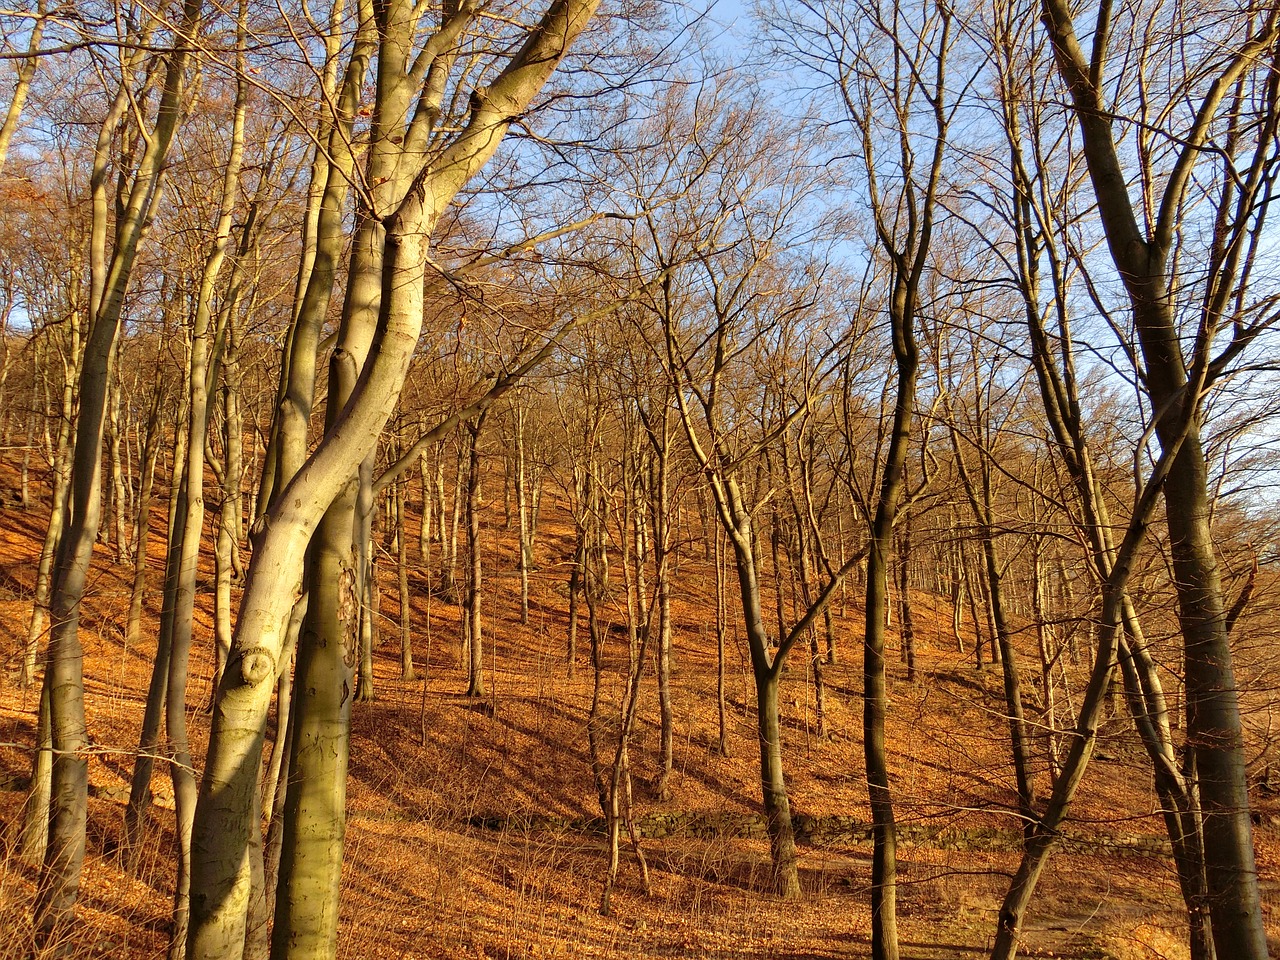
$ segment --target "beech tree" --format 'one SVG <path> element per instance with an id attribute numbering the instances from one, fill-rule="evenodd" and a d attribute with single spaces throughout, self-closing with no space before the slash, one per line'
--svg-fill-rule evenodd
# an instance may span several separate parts
<path id="1" fill-rule="evenodd" d="M 774 34 L 782 54 L 816 76 L 843 113 L 860 186 L 864 188 L 874 236 L 872 256 L 887 263 L 885 310 L 888 316 L 896 374 L 893 421 L 878 472 L 877 491 L 867 506 L 870 523 L 864 641 L 864 742 L 874 841 L 871 895 L 873 957 L 877 960 L 896 960 L 896 836 L 885 737 L 885 718 L 888 705 L 885 656 L 886 618 L 894 527 L 906 489 L 905 468 L 917 402 L 919 367 L 918 331 L 935 222 L 939 216 L 943 166 L 956 99 L 949 82 L 948 60 L 956 35 L 955 14 L 948 5 L 926 3 L 915 9 L 895 2 L 883 4 L 850 4 L 827 8 L 803 4 L 791 11 L 776 10 Z"/>
<path id="2" fill-rule="evenodd" d="M 1046 0 L 1040 10 L 1059 74 L 1069 95 L 1100 226 L 1125 293 L 1131 325 L 1115 324 L 1130 336 L 1166 474 L 1163 490 L 1172 567 L 1185 653 L 1187 771 L 1198 785 L 1203 830 L 1204 892 L 1216 952 L 1223 957 L 1265 957 L 1267 953 L 1254 860 L 1238 701 L 1229 642 L 1230 617 L 1214 551 L 1207 470 L 1201 437 L 1206 395 L 1274 319 L 1270 311 L 1257 312 L 1247 293 L 1265 212 L 1263 171 L 1274 159 L 1280 22 L 1275 11 L 1242 10 L 1214 25 L 1211 36 L 1186 34 L 1184 22 L 1161 11 L 1134 11 L 1116 24 L 1100 10 L 1088 52 L 1080 45 L 1072 12 L 1055 0 Z M 1146 80 L 1141 98 L 1125 83 L 1112 94 L 1107 85 L 1112 52 L 1126 43 L 1131 29 L 1150 37 L 1152 29 L 1178 39 L 1167 48 L 1183 58 L 1177 76 L 1157 72 L 1166 49 L 1144 45 L 1136 79 Z M 1204 244 L 1193 243 L 1191 197 L 1207 200 L 1211 226 Z M 1011 956 L 1021 916 L 1003 912 L 996 954 Z M 1182 877 L 1192 914 L 1199 910 L 1194 877 Z M 1125 129 L 1116 120 L 1130 115 L 1157 120 Z M 1179 778 L 1165 771 L 1163 793 L 1176 793 Z M 1221 166 L 1214 172 L 1203 171 L 1210 151 Z M 1182 843 L 1196 835 L 1170 823 Z M 1117 610 L 1103 622 L 1113 631 Z M 1122 595 L 1107 601 L 1122 609 Z"/>
<path id="3" fill-rule="evenodd" d="M 101 457 L 112 361 L 126 295 L 143 238 L 158 200 L 164 165 L 178 127 L 194 33 L 202 14 L 201 0 L 188 0 L 171 32 L 160 76 L 143 69 L 141 50 L 121 48 L 119 85 L 109 100 L 96 145 L 90 186 L 94 212 L 89 245 L 90 283 L 85 340 L 78 378 L 79 395 L 66 511 L 61 519 L 50 589 L 50 632 L 44 684 L 47 691 L 53 757 L 49 814 L 49 835 L 37 906 L 37 926 L 44 938 L 52 938 L 69 924 L 77 897 L 84 855 L 87 808 L 87 734 L 84 715 L 83 650 L 79 636 L 80 609 L 101 517 Z M 131 168 L 119 170 L 114 229 L 111 224 L 109 175 L 118 124 L 137 124 L 131 131 L 139 146 Z M 138 99 L 135 86 L 144 76 L 159 85 L 153 113 L 131 109 Z M 167 31 L 158 17 L 145 19 L 135 40 L 144 45 Z"/>
<path id="4" fill-rule="evenodd" d="M 310 550 L 309 608 L 299 647 L 298 689 L 292 757 L 314 759 L 289 781 L 283 856 L 272 951 L 282 956 L 331 956 L 336 936 L 338 877 L 344 829 L 346 742 L 352 688 L 346 663 L 351 619 L 351 559 L 353 466 L 367 459 L 399 393 L 420 331 L 430 235 L 449 202 L 494 153 L 513 119 L 529 107 L 595 9 L 595 0 L 553 0 L 510 56 L 493 63 L 487 84 L 457 80 L 453 70 L 469 67 L 461 46 L 464 37 L 488 25 L 475 7 L 447 7 L 437 13 L 399 1 L 371 9 L 377 28 L 377 79 L 361 210 L 353 242 L 342 324 L 331 362 L 325 436 L 271 501 L 259 526 L 228 663 L 218 693 L 194 829 L 190 953 L 192 959 L 238 957 L 243 950 L 249 891 L 248 857 L 264 727 L 290 609 L 299 593 L 304 556 Z"/>
<path id="5" fill-rule="evenodd" d="M 753 138 L 744 133 L 774 126 L 764 119 L 764 104 L 755 99 L 733 100 L 726 90 L 706 88 L 687 107 L 677 99 L 661 116 L 664 148 L 644 189 L 653 193 L 652 211 L 640 218 L 631 253 L 637 273 L 657 278 L 641 329 L 667 370 L 672 398 L 693 460 L 711 487 L 716 519 L 727 535 L 733 555 L 756 692 L 762 795 L 778 893 L 791 898 L 800 894 L 792 816 L 784 772 L 778 691 L 787 654 L 807 631 L 856 561 L 843 565 L 774 649 L 765 625 L 754 521 L 778 491 L 750 489 L 752 471 L 822 390 L 831 371 L 829 355 L 843 339 L 815 344 L 803 335 L 826 291 L 823 263 L 792 260 L 783 254 L 791 228 L 822 182 L 776 133 Z"/>

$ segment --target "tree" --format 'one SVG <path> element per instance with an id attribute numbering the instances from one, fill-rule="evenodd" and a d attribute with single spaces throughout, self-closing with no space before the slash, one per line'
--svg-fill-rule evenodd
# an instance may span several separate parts
<path id="1" fill-rule="evenodd" d="M 1204 396 L 1274 319 L 1270 310 L 1259 314 L 1245 298 L 1260 231 L 1265 221 L 1264 181 L 1276 147 L 1280 14 L 1245 10 L 1218 25 L 1214 37 L 1186 37 L 1179 21 L 1167 21 L 1183 56 L 1200 58 L 1183 64 L 1186 78 L 1159 92 L 1168 98 L 1161 125 L 1137 132 L 1136 173 L 1129 176 L 1113 117 L 1130 107 L 1129 101 L 1111 102 L 1103 83 L 1117 33 L 1102 13 L 1094 27 L 1091 53 L 1081 48 L 1071 10 L 1057 0 L 1045 0 L 1041 9 L 1059 73 L 1068 90 L 1102 230 L 1125 293 L 1162 455 L 1172 457 L 1164 488 L 1169 544 L 1184 644 L 1188 744 L 1202 804 L 1206 890 L 1216 949 L 1222 957 L 1265 957 L 1267 952 L 1253 851 L 1238 696 L 1232 668 L 1227 609 L 1211 530 L 1208 474 L 1201 439 Z M 1194 252 L 1186 240 L 1191 197 L 1206 197 L 1211 205 L 1209 243 Z M 1200 177 L 1196 171 L 1211 146 L 1222 163 L 1218 176 Z M 1178 307 L 1188 289 L 1197 289 L 1199 303 L 1192 312 Z M 1128 188 L 1136 178 L 1142 205 L 1136 206 Z"/>
<path id="2" fill-rule="evenodd" d="M 801 211 L 820 188 L 821 181 L 792 150 L 758 99 L 732 100 L 728 90 L 706 89 L 687 108 L 677 99 L 656 119 L 664 128 L 653 180 L 642 183 L 641 192 L 653 192 L 652 211 L 641 218 L 631 252 L 636 272 L 658 279 L 640 329 L 664 365 L 681 426 L 694 461 L 711 487 L 716 516 L 732 549 L 756 693 L 762 796 L 778 892 L 789 898 L 800 895 L 792 817 L 784 770 L 778 692 L 786 659 L 857 561 L 851 559 L 835 574 L 774 649 L 762 617 L 763 596 L 753 519 L 777 492 L 772 489 L 750 490 L 751 474 L 827 385 L 831 344 L 815 343 L 805 336 L 825 292 L 824 264 L 785 255 Z M 770 129 L 757 139 L 747 132 Z"/>
<path id="3" fill-rule="evenodd" d="M 885 655 L 886 621 L 894 527 L 906 489 L 905 468 L 917 400 L 919 364 L 917 333 L 939 199 L 950 122 L 955 110 L 955 97 L 948 85 L 948 57 L 954 41 L 953 12 L 946 4 L 923 3 L 918 11 L 894 2 L 840 5 L 832 9 L 803 4 L 794 11 L 775 11 L 774 34 L 782 54 L 816 76 L 842 109 L 874 231 L 873 257 L 884 258 L 889 291 L 885 299 L 896 371 L 893 420 L 874 498 L 867 504 L 870 518 L 864 646 L 864 745 L 873 828 L 872 909 L 872 953 L 875 960 L 896 960 L 896 835 L 885 738 L 885 719 L 888 706 Z"/>
<path id="4" fill-rule="evenodd" d="M 37 927 L 45 939 L 52 938 L 70 922 L 76 900 L 84 854 L 87 795 L 87 768 L 82 666 L 83 652 L 78 633 L 80 610 L 101 515 L 101 457 L 111 364 L 125 299 L 141 243 L 158 199 L 163 168 L 177 129 L 194 32 L 202 14 L 201 0 L 187 0 L 173 29 L 172 46 L 165 56 L 160 93 L 152 117 L 129 109 L 137 96 L 132 87 L 141 68 L 141 54 L 135 50 L 122 50 L 121 81 L 102 124 L 95 151 L 91 188 L 94 213 L 90 245 L 90 289 L 87 330 L 79 377 L 79 409 L 75 428 L 68 505 L 59 536 L 50 596 L 51 629 L 44 683 L 47 689 L 53 752 L 49 837 L 37 906 Z M 109 222 L 108 176 L 111 148 L 117 126 L 128 114 L 139 126 L 132 133 L 141 142 L 134 167 L 118 172 L 119 195 L 113 231 Z M 144 27 L 147 37 L 159 27 L 153 20 Z"/>
<path id="5" fill-rule="evenodd" d="M 468 564 L 463 604 L 465 621 L 463 626 L 468 672 L 467 697 L 484 697 L 486 693 L 483 671 L 482 565 L 480 512 L 482 493 L 482 465 L 480 440 L 487 413 L 483 413 L 466 424 L 468 436 L 468 463 L 466 489 L 466 519 Z"/>
<path id="6" fill-rule="evenodd" d="M 310 604 L 299 647 L 299 696 L 294 696 L 294 759 L 286 804 L 286 826 L 278 897 L 273 952 L 291 956 L 331 956 L 336 932 L 338 876 L 344 827 L 343 784 L 351 688 L 344 658 L 351 612 L 342 590 L 349 589 L 353 505 L 348 494 L 357 464 L 367 459 L 399 393 L 420 331 L 430 235 L 449 203 L 495 151 L 513 120 L 527 109 L 595 10 L 595 0 L 554 0 L 524 34 L 513 54 L 495 64 L 488 83 L 468 90 L 464 106 L 449 98 L 462 37 L 481 26 L 474 7 L 446 7 L 438 26 L 412 45 L 426 10 L 398 0 L 376 8 L 378 69 L 367 164 L 337 350 L 332 355 L 325 436 L 297 472 L 272 498 L 258 530 L 227 669 L 219 686 L 193 838 L 193 874 L 189 954 L 192 958 L 239 957 L 245 940 L 249 833 L 257 828 L 253 817 L 264 726 L 290 608 L 299 592 L 304 556 L 310 551 Z M 457 110 L 458 127 L 437 123 Z M 318 761 L 299 770 L 299 756 Z M 315 726 L 302 726 L 308 713 Z"/>

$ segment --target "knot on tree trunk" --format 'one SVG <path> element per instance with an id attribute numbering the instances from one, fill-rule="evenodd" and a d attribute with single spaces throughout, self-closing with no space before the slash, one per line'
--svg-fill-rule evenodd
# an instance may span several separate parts
<path id="1" fill-rule="evenodd" d="M 251 685 L 257 685 L 275 674 L 275 659 L 271 652 L 264 647 L 258 646 L 245 651 L 241 658 L 240 670 L 241 676 L 245 683 Z"/>

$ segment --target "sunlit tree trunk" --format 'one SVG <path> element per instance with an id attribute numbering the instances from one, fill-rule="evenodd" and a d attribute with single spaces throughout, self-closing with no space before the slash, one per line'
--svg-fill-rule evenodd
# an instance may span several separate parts
<path id="1" fill-rule="evenodd" d="M 115 122 L 111 113 L 101 131 L 94 162 L 90 316 L 79 377 L 79 407 L 75 430 L 68 506 L 54 564 L 50 605 L 51 630 L 46 671 L 54 755 L 51 790 L 49 839 L 36 902 L 36 927 L 41 940 L 51 941 L 70 924 L 78 894 L 84 854 L 87 807 L 87 732 L 84 713 L 83 652 L 79 635 L 80 608 L 101 516 L 101 459 L 110 365 L 125 297 L 141 241 L 159 194 L 164 163 L 178 123 L 191 44 L 182 38 L 165 57 L 163 81 L 154 129 L 150 130 L 130 184 L 124 185 L 114 223 L 114 247 L 108 259 L 108 221 L 106 181 Z M 177 37 L 190 38 L 203 11 L 200 0 L 185 0 Z M 123 85 L 113 107 L 122 116 L 126 99 Z"/>
<path id="2" fill-rule="evenodd" d="M 145 593 L 149 543 L 151 530 L 150 517 L 155 475 L 162 437 L 159 419 L 165 391 L 156 386 L 146 427 L 141 457 L 142 472 L 134 521 L 133 550 L 133 573 L 125 635 L 125 643 L 131 647 L 139 641 Z"/>
<path id="3" fill-rule="evenodd" d="M 411 597 L 408 573 L 408 530 L 406 505 L 408 480 L 401 479 L 395 483 L 395 520 L 397 527 L 395 538 L 399 608 L 399 623 L 401 670 L 401 680 L 412 681 L 415 677 L 412 648 L 412 626 Z"/>
<path id="4" fill-rule="evenodd" d="M 189 956 L 194 960 L 234 960 L 243 954 L 249 885 L 250 812 L 254 810 L 266 718 L 283 645 L 285 623 L 299 588 L 313 533 L 323 534 L 311 548 L 311 579 L 328 594 L 311 593 L 298 671 L 327 686 L 315 692 L 301 680 L 295 689 L 293 758 L 328 752 L 296 780 L 290 777 L 285 824 L 298 833 L 284 842 L 272 955 L 293 957 L 332 956 L 336 949 L 337 888 L 343 827 L 341 787 L 333 777 L 345 778 L 347 717 L 351 692 L 340 657 L 350 623 L 339 593 L 340 575 L 319 583 L 316 562 L 339 566 L 349 554 L 353 530 L 346 498 L 357 466 L 369 457 L 397 399 L 421 331 L 428 239 L 454 195 L 492 156 L 513 118 L 524 112 L 594 11 L 594 0 L 554 0 L 482 91 L 472 96 L 466 117 L 429 151 L 458 40 L 475 11 L 447 9 L 431 47 L 419 54 L 412 47 L 422 10 L 400 0 L 378 6 L 378 81 L 370 139 L 367 182 L 375 186 L 359 216 L 339 345 L 332 360 L 326 434 L 295 476 L 272 499 L 257 535 L 228 665 L 218 692 L 195 828 Z M 302 718 L 310 713 L 311 731 L 304 735 Z M 304 903 L 300 896 L 304 888 L 315 894 Z M 302 667 L 305 646 L 312 665 Z"/>
<path id="5" fill-rule="evenodd" d="M 483 697 L 487 693 L 483 674 L 482 563 L 480 506 L 482 495 L 480 441 L 486 415 L 482 414 L 466 426 L 470 435 L 466 495 L 466 514 L 468 562 L 464 611 L 468 626 L 468 683 L 466 695 L 472 697 Z"/>

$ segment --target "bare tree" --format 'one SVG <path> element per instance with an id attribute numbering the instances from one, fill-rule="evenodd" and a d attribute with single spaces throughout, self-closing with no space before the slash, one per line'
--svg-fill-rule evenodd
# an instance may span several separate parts
<path id="1" fill-rule="evenodd" d="M 1158 29 L 1168 31 L 1184 72 L 1169 85 L 1129 95 L 1127 84 L 1115 100 L 1105 88 L 1112 51 L 1125 41 L 1126 21 L 1112 25 L 1108 12 L 1099 12 L 1088 54 L 1080 45 L 1072 12 L 1057 0 L 1045 0 L 1041 11 L 1059 72 L 1069 94 L 1101 226 L 1124 291 L 1163 459 L 1171 459 L 1163 494 L 1184 645 L 1188 746 L 1202 807 L 1206 893 L 1216 949 L 1222 957 L 1261 958 L 1268 955 L 1253 850 L 1237 689 L 1233 674 L 1226 600 L 1214 550 L 1207 470 L 1201 441 L 1204 397 L 1255 339 L 1275 321 L 1270 309 L 1259 314 L 1246 296 L 1265 211 L 1266 173 L 1275 158 L 1280 17 L 1275 10 L 1242 10 L 1214 25 L 1212 37 L 1186 34 L 1183 20 L 1152 11 Z M 1185 231 L 1191 219 L 1188 204 L 1192 196 L 1209 199 L 1213 226 L 1206 246 L 1192 250 Z M 1130 159 L 1114 118 L 1132 108 L 1158 120 L 1136 126 L 1136 159 Z M 1223 165 L 1216 177 L 1199 174 L 1211 149 Z M 1160 70 L 1160 51 L 1146 51 L 1138 71 Z M 1192 288 L 1198 301 L 1193 311 L 1178 307 Z M 1149 31 L 1148 14 L 1134 11 L 1134 21 Z M 1152 95 L 1169 105 L 1153 113 Z"/>
<path id="2" fill-rule="evenodd" d="M 47 940 L 66 927 L 74 911 L 84 854 L 87 807 L 87 734 L 84 715 L 83 652 L 79 636 L 80 611 L 101 516 L 100 466 L 110 373 L 124 302 L 142 241 L 159 196 L 165 161 L 178 127 L 194 32 L 203 12 L 200 0 L 187 0 L 173 29 L 170 52 L 165 54 L 160 93 L 151 117 L 132 110 L 142 64 L 139 50 L 122 50 L 121 77 L 98 136 L 91 182 L 94 214 L 90 245 L 90 288 L 87 330 L 79 377 L 79 406 L 71 457 L 70 488 L 51 579 L 49 652 L 44 681 L 48 694 L 53 751 L 49 838 L 37 904 L 37 928 Z M 116 127 L 131 112 L 140 146 L 133 168 L 120 174 L 114 230 L 110 222 L 109 168 Z M 148 39 L 159 30 L 160 24 L 152 19 L 141 28 Z"/>
<path id="3" fill-rule="evenodd" d="M 763 596 L 754 524 L 756 512 L 768 506 L 776 490 L 752 491 L 747 485 L 765 450 L 776 445 L 823 387 L 823 357 L 832 347 L 809 344 L 801 332 L 822 299 L 823 266 L 789 260 L 782 252 L 798 212 L 820 187 L 812 174 L 754 102 L 716 101 L 725 93 L 708 89 L 687 114 L 677 101 L 664 115 L 667 154 L 655 163 L 660 179 L 644 187 L 676 198 L 669 211 L 660 204 L 642 218 L 633 252 L 638 268 L 660 279 L 647 308 L 650 324 L 640 328 L 666 366 L 679 419 L 694 460 L 712 488 L 716 516 L 732 548 L 756 692 L 762 792 L 778 891 L 789 898 L 800 894 L 791 808 L 784 776 L 778 689 L 787 655 L 820 613 L 856 560 L 841 568 L 774 648 L 762 616 Z M 743 134 L 764 128 L 775 131 L 756 140 Z M 714 124 L 705 114 L 716 110 Z"/>
<path id="4" fill-rule="evenodd" d="M 828 8 L 804 4 L 793 10 L 776 10 L 774 33 L 782 53 L 817 75 L 843 109 L 861 184 L 865 189 L 878 254 L 886 263 L 889 292 L 886 301 L 897 378 L 893 420 L 879 473 L 878 491 L 868 505 L 871 516 L 864 645 L 864 742 L 874 841 L 871 896 L 873 958 L 893 960 L 898 956 L 896 920 L 896 835 L 884 732 L 888 700 L 885 657 L 886 616 L 894 527 L 905 490 L 905 468 L 916 404 L 919 363 L 917 331 L 939 200 L 949 127 L 956 99 L 948 85 L 948 57 L 955 38 L 952 9 L 945 4 L 923 3 L 917 8 L 891 2 L 846 4 Z"/>
<path id="5" fill-rule="evenodd" d="M 347 663 L 352 522 L 351 486 L 355 466 L 367 459 L 400 391 L 421 325 L 429 238 L 449 201 L 492 156 L 514 118 L 524 113 L 594 12 L 594 0 L 554 0 L 533 23 L 521 27 L 515 52 L 493 64 L 483 87 L 455 79 L 462 37 L 483 26 L 474 7 L 446 7 L 433 30 L 421 21 L 428 11 L 403 1 L 377 7 L 378 74 L 362 207 L 353 242 L 342 327 L 331 362 L 326 432 L 319 445 L 272 499 L 259 527 L 228 664 L 218 693 L 193 837 L 193 872 L 189 955 L 193 958 L 237 957 L 244 947 L 248 887 L 247 858 L 265 721 L 282 649 L 286 617 L 299 591 L 304 557 L 311 542 L 309 608 L 299 647 L 299 688 L 314 689 L 322 701 L 294 697 L 295 732 L 288 794 L 281 866 L 273 944 L 283 956 L 330 956 L 335 948 L 338 878 L 345 821 L 343 785 L 351 689 Z M 299 770 L 296 757 L 328 758 Z"/>

